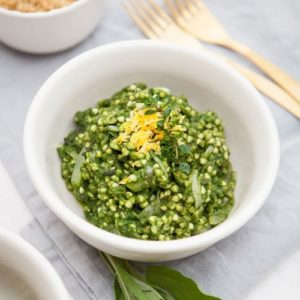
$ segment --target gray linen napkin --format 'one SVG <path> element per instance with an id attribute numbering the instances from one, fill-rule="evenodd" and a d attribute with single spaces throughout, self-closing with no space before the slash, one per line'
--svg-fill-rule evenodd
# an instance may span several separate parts
<path id="1" fill-rule="evenodd" d="M 15 183 L 20 193 L 27 202 L 36 218 L 35 222 L 23 230 L 22 234 L 48 258 L 61 275 L 66 285 L 75 299 L 112 299 L 111 284 L 111 277 L 95 251 L 75 236 L 46 208 L 37 195 L 27 173 L 22 152 L 22 137 L 24 122 L 27 110 L 36 91 L 47 77 L 63 63 L 78 54 L 99 45 L 119 40 L 141 38 L 141 34 L 121 7 L 120 0 L 108 1 L 104 19 L 96 31 L 78 47 L 55 55 L 35 56 L 17 52 L 0 44 L 0 157 Z M 299 185 L 300 159 L 300 122 L 266 98 L 278 126 L 282 148 L 282 160 L 278 179 L 272 193 L 259 213 L 243 228 L 225 240 L 198 255 L 168 264 L 175 267 L 196 279 L 203 289 L 229 300 L 242 299 L 243 294 L 279 262 L 300 246 L 300 206 L 299 201 L 300 189 Z M 300 0 L 253 0 L 249 1 L 229 0 L 211 0 L 206 2 L 234 37 L 244 42 L 300 80 L 300 39 L 299 22 Z M 240 60 L 235 54 L 229 54 Z"/>
<path id="2" fill-rule="evenodd" d="M 300 178 L 300 136 L 282 150 L 282 160 L 278 178 L 269 200 L 255 217 L 243 228 L 231 236 L 205 251 L 191 257 L 166 264 L 180 270 L 195 279 L 204 290 L 220 297 L 225 300 L 240 300 L 250 287 L 257 283 L 266 272 L 276 265 L 278 261 L 300 247 L 300 224 L 299 220 L 300 212 L 300 201 L 297 201 L 300 194 L 300 186 L 296 179 Z M 108 275 L 108 271 L 95 250 L 87 245 L 67 229 L 45 206 L 36 196 L 29 200 L 29 204 L 35 213 L 37 219 L 22 231 L 22 236 L 38 248 L 50 261 L 61 275 L 74 299 L 113 299 L 111 292 L 112 278 Z"/>

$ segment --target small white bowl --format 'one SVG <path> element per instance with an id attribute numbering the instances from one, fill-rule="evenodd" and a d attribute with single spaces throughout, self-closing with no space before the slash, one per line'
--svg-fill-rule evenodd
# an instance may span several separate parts
<path id="1" fill-rule="evenodd" d="M 205 53 L 160 42 L 146 41 L 131 41 L 106 45 L 87 52 L 66 63 L 49 78 L 36 95 L 27 117 L 24 135 L 24 146 L 27 165 L 35 186 L 51 210 L 72 230 L 85 241 L 97 248 L 113 255 L 128 259 L 146 261 L 161 261 L 182 258 L 196 253 L 210 246 L 233 233 L 246 223 L 260 208 L 269 194 L 277 173 L 279 158 L 279 143 L 277 131 L 271 114 L 258 92 L 242 77 L 226 65 L 212 58 Z M 123 237 L 100 229 L 89 223 L 84 219 L 80 206 L 66 188 L 60 174 L 60 161 L 56 152 L 56 147 L 73 127 L 73 117 L 76 112 L 95 105 L 98 100 L 107 97 L 132 82 L 145 82 L 150 86 L 164 86 L 170 88 L 173 94 L 185 94 L 193 106 L 199 110 L 210 109 L 217 112 L 224 122 L 228 143 L 232 153 L 231 158 L 237 174 L 236 204 L 229 218 L 218 226 L 204 233 L 184 239 L 169 241 L 145 241 Z"/>
<path id="2" fill-rule="evenodd" d="M 10 10 L 0 7 L 0 41 L 15 49 L 31 53 L 41 54 L 57 52 L 67 49 L 79 43 L 93 31 L 101 18 L 103 11 L 104 0 L 77 0 L 76 2 L 64 7 L 46 12 L 37 12 L 29 13 Z"/>
<path id="3" fill-rule="evenodd" d="M 11 290 L 6 285 L 5 290 L 0 290 L 0 299 L 6 299 L 13 294 L 17 297 L 16 292 L 17 287 L 22 288 L 36 299 L 51 300 L 72 300 L 60 278 L 48 261 L 32 246 L 20 237 L 5 230 L 0 227 L 0 276 L 10 276 L 13 278 L 16 285 L 16 290 Z M 13 283 L 9 281 L 9 286 L 13 287 Z M 5 291 L 6 295 L 2 295 Z"/>

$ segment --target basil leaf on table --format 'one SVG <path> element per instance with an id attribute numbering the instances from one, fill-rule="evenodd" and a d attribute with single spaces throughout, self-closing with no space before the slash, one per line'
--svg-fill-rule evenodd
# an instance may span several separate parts
<path id="1" fill-rule="evenodd" d="M 114 257 L 102 252 L 99 252 L 110 271 L 112 272 L 115 278 L 114 286 L 115 296 L 115 300 L 220 300 L 219 298 L 207 295 L 201 292 L 196 283 L 189 278 L 177 271 L 164 266 L 148 266 L 146 270 L 145 274 L 136 271 L 132 264 L 128 261 Z"/>
<path id="2" fill-rule="evenodd" d="M 183 275 L 177 271 L 164 266 L 149 266 L 146 271 L 146 279 L 148 283 L 152 285 L 160 288 L 166 291 L 171 295 L 177 300 L 185 300 L 189 299 L 196 300 L 219 300 L 221 299 L 212 296 L 206 295 L 200 290 L 195 282 L 189 278 Z"/>
<path id="3" fill-rule="evenodd" d="M 132 275 L 127 271 L 125 261 L 122 260 L 103 253 L 106 260 L 114 271 L 117 282 L 114 287 L 115 289 L 115 299 L 118 300 L 165 300 L 154 288 L 145 282 L 138 279 Z"/>
<path id="4" fill-rule="evenodd" d="M 166 300 L 177 300 L 167 291 L 162 289 L 157 286 L 153 286 L 163 297 Z"/>
<path id="5" fill-rule="evenodd" d="M 116 300 L 125 300 L 125 298 L 121 288 L 117 279 L 115 279 L 114 283 L 115 299 Z"/>
<path id="6" fill-rule="evenodd" d="M 118 277 L 120 285 L 120 286 L 124 294 L 124 298 L 127 300 L 165 300 L 153 287 L 146 283 L 134 277 L 122 268 L 121 268 L 118 273 Z M 122 286 L 120 282 L 124 283 L 122 284 Z"/>

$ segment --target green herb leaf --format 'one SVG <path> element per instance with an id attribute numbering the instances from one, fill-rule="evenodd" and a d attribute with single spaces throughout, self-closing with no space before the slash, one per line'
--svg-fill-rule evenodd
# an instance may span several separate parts
<path id="1" fill-rule="evenodd" d="M 121 288 L 117 279 L 115 279 L 114 282 L 115 299 L 116 300 L 125 300 L 125 298 Z"/>
<path id="2" fill-rule="evenodd" d="M 128 261 L 114 257 L 102 252 L 99 252 L 103 258 L 108 267 L 115 276 L 114 291 L 115 289 L 115 300 L 220 300 L 219 298 L 207 295 L 202 292 L 194 281 L 177 271 L 164 266 L 147 266 L 145 278 L 142 274 L 136 272 L 132 267 Z"/>
<path id="3" fill-rule="evenodd" d="M 132 191 L 136 193 L 137 192 L 139 192 L 149 187 L 149 183 L 148 182 L 144 180 L 145 181 L 140 181 L 136 182 L 126 183 L 126 187 Z"/>
<path id="4" fill-rule="evenodd" d="M 157 123 L 157 128 L 159 129 L 163 129 L 164 125 L 164 120 L 159 120 Z"/>
<path id="5" fill-rule="evenodd" d="M 157 194 L 157 196 L 153 202 L 149 205 L 140 213 L 138 217 L 142 224 L 146 223 L 151 215 L 154 215 L 158 213 L 160 209 L 160 200 L 158 196 Z"/>
<path id="6" fill-rule="evenodd" d="M 166 118 L 170 113 L 172 110 L 172 108 L 171 107 L 167 107 L 164 111 L 163 114 Z"/>
<path id="7" fill-rule="evenodd" d="M 129 292 L 131 298 L 125 299 L 127 300 L 131 299 L 138 300 L 165 300 L 159 293 L 159 292 L 155 290 L 152 286 L 144 282 L 137 279 L 128 273 L 127 272 L 125 273 L 124 271 L 123 278 L 125 275 L 125 282 L 128 287 Z"/>
<path id="8" fill-rule="evenodd" d="M 147 98 L 144 102 L 144 104 L 149 106 L 153 105 L 157 103 L 157 100 L 154 96 L 150 95 L 149 98 Z"/>
<path id="9" fill-rule="evenodd" d="M 185 173 L 188 174 L 190 173 L 190 165 L 186 163 L 180 163 L 179 165 L 179 169 L 180 171 Z"/>
<path id="10" fill-rule="evenodd" d="M 194 300 L 219 300 L 221 299 L 212 296 L 206 295 L 200 290 L 195 282 L 189 278 L 183 275 L 177 271 L 164 266 L 149 266 L 146 271 L 146 279 L 149 284 L 159 287 L 167 292 L 171 295 L 177 300 L 185 300 L 189 299 Z"/>
<path id="11" fill-rule="evenodd" d="M 157 286 L 152 285 L 164 298 L 166 300 L 176 300 L 168 291 L 164 290 Z"/>
<path id="12" fill-rule="evenodd" d="M 104 254 L 106 259 L 114 270 L 121 290 L 123 294 L 123 299 L 128 300 L 165 300 L 152 286 L 136 278 L 127 271 L 125 267 L 124 261 L 106 254 Z M 121 293 L 115 284 L 115 294 L 120 298 L 115 298 L 118 300 L 122 299 Z"/>
<path id="13" fill-rule="evenodd" d="M 100 108 L 103 107 L 109 107 L 111 104 L 111 100 L 109 99 L 105 99 L 103 100 L 98 102 L 97 106 Z M 122 93 L 122 91 L 121 91 L 117 93 L 112 97 L 114 98 L 118 97 L 116 96 Z"/>
<path id="14" fill-rule="evenodd" d="M 100 170 L 101 174 L 103 174 L 105 176 L 111 176 L 115 174 L 115 168 L 111 168 L 113 169 L 108 169 Z"/>
<path id="15" fill-rule="evenodd" d="M 189 146 L 185 144 L 181 144 L 180 146 L 179 144 L 179 149 L 183 154 L 187 154 L 191 153 L 191 150 Z"/>
<path id="16" fill-rule="evenodd" d="M 226 215 L 223 211 L 219 210 L 220 211 L 216 211 L 212 213 L 209 217 L 209 223 L 212 225 L 216 225 L 222 222 L 226 219 Z"/>
<path id="17" fill-rule="evenodd" d="M 108 125 L 107 128 L 108 131 L 118 133 L 120 131 L 118 126 L 114 125 Z"/>
<path id="18" fill-rule="evenodd" d="M 63 147 L 63 151 L 70 156 L 75 160 L 77 159 L 78 155 L 76 151 L 74 151 L 76 150 L 72 148 L 64 145 Z"/>
<path id="19" fill-rule="evenodd" d="M 150 115 L 156 113 L 156 111 L 154 110 L 150 110 L 152 109 L 148 110 L 145 112 L 145 115 Z"/>
<path id="20" fill-rule="evenodd" d="M 168 179 L 168 173 L 162 162 L 157 156 L 153 154 L 152 156 L 156 163 L 159 164 L 160 167 L 164 173 L 164 174 Z"/>
<path id="21" fill-rule="evenodd" d="M 193 197 L 195 201 L 195 207 L 198 208 L 199 208 L 202 202 L 201 193 L 201 189 L 200 184 L 198 178 L 198 174 L 196 170 L 191 174 L 191 179 L 190 179 L 192 183 L 192 191 Z"/>
<path id="22" fill-rule="evenodd" d="M 79 185 L 80 184 L 81 176 L 81 172 L 80 170 L 85 160 L 84 155 L 83 157 L 82 152 L 80 152 L 77 156 L 75 160 L 75 163 L 73 171 L 71 177 L 71 183 L 75 185 Z"/>

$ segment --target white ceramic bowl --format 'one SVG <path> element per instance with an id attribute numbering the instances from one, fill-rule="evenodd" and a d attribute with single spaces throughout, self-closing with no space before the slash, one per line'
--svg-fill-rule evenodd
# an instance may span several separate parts
<path id="1" fill-rule="evenodd" d="M 103 12 L 103 6 L 104 0 L 77 0 L 74 4 L 46 12 L 40 12 L 28 13 L 10 10 L 0 7 L 0 41 L 15 49 L 27 52 L 40 54 L 57 52 L 67 49 L 79 43 L 91 33 L 99 22 Z"/>
<path id="2" fill-rule="evenodd" d="M 161 261 L 182 258 L 196 253 L 223 239 L 244 225 L 260 208 L 271 190 L 277 171 L 279 159 L 279 142 L 276 128 L 270 112 L 257 91 L 243 78 L 227 66 L 204 53 L 159 42 L 147 41 L 132 41 L 112 44 L 94 49 L 79 56 L 64 65 L 51 76 L 38 92 L 29 111 L 25 127 L 24 146 L 27 164 L 34 184 L 48 206 L 66 225 L 85 241 L 97 248 L 113 255 L 129 259 L 145 261 Z M 186 95 L 194 107 L 200 110 L 212 109 L 218 113 L 224 122 L 229 146 L 232 152 L 232 161 L 237 174 L 236 203 L 232 213 L 226 221 L 207 232 L 185 239 L 170 241 L 145 241 L 127 238 L 104 231 L 88 223 L 84 218 L 80 206 L 66 189 L 60 174 L 60 163 L 56 149 L 73 126 L 72 119 L 75 112 L 95 105 L 98 100 L 110 96 L 116 91 L 133 82 L 145 82 L 151 86 L 165 86 L 170 88 L 172 93 Z"/>
<path id="3" fill-rule="evenodd" d="M 3 291 L 1 288 L 0 295 L 0 299 L 18 299 L 16 298 L 11 298 L 13 293 L 16 297 L 17 290 L 16 292 L 17 287 L 21 290 L 26 291 L 35 296 L 34 299 L 51 300 L 71 300 L 71 299 L 60 278 L 48 261 L 33 247 L 20 237 L 5 230 L 0 228 L 0 275 L 4 276 L 1 280 L 5 279 L 6 276 L 11 276 L 10 280 L 14 278 L 14 282 L 8 282 L 12 289 L 15 282 L 16 286 L 15 289 L 10 291 L 7 285 Z M 6 295 L 2 295 L 5 291 Z"/>

